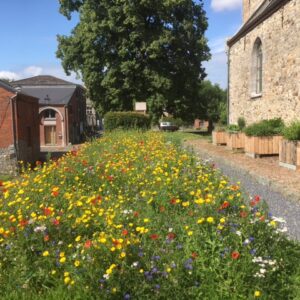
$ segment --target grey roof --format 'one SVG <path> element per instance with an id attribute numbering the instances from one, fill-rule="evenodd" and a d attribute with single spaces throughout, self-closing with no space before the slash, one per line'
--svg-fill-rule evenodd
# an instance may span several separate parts
<path id="1" fill-rule="evenodd" d="M 230 47 L 242 37 L 252 30 L 259 24 L 268 18 L 279 9 L 291 0 L 265 0 L 252 15 L 248 20 L 242 27 L 227 43 L 229 47 Z"/>
<path id="2" fill-rule="evenodd" d="M 20 80 L 15 81 L 11 83 L 14 86 L 36 85 L 40 86 L 41 85 L 45 86 L 45 85 L 49 86 L 50 85 L 77 85 L 77 84 L 67 81 L 61 79 L 53 76 L 47 75 L 38 75 L 40 76 L 36 76 Z"/>
<path id="3" fill-rule="evenodd" d="M 52 105 L 64 105 L 68 104 L 75 91 L 77 87 L 76 85 L 72 85 L 68 86 L 67 85 L 65 86 L 35 86 L 37 87 L 31 86 L 24 86 L 21 88 L 21 92 L 24 93 L 28 94 L 37 98 L 39 98 L 39 103 L 41 104 Z"/>
<path id="4" fill-rule="evenodd" d="M 16 89 L 9 84 L 4 81 L 0 80 L 0 87 L 4 88 L 9 91 L 12 92 L 16 93 L 17 91 Z"/>

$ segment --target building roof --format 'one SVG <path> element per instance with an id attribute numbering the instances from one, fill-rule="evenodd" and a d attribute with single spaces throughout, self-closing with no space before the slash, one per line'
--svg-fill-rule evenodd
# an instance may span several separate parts
<path id="1" fill-rule="evenodd" d="M 1 87 L 11 92 L 17 93 L 16 92 L 18 91 L 8 83 L 7 83 L 4 81 L 0 80 L 0 87 Z"/>
<path id="2" fill-rule="evenodd" d="M 241 28 L 227 43 L 229 47 L 230 47 L 235 44 L 238 40 L 256 27 L 261 23 L 268 18 L 279 9 L 291 0 L 265 0 L 252 15 L 248 20 Z"/>
<path id="3" fill-rule="evenodd" d="M 53 76 L 47 75 L 38 75 L 40 76 L 36 76 L 12 82 L 12 85 L 15 86 L 35 85 L 43 86 L 47 85 L 45 86 L 56 85 L 54 86 L 61 85 L 77 85 L 77 84 L 67 81 L 63 80 Z"/>
<path id="4" fill-rule="evenodd" d="M 39 102 L 40 104 L 51 105 L 67 105 L 72 97 L 77 87 L 76 85 L 63 86 L 59 86 L 55 85 L 56 86 L 22 86 L 21 91 L 23 93 L 34 96 L 34 97 L 39 98 Z"/>

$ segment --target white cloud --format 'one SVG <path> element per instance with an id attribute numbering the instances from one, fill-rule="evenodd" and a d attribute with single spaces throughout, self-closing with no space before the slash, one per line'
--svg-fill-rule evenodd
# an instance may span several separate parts
<path id="1" fill-rule="evenodd" d="M 17 80 L 40 75 L 49 75 L 53 76 L 72 82 L 82 84 L 82 81 L 78 78 L 77 77 L 75 73 L 71 73 L 70 77 L 66 75 L 62 67 L 56 65 L 50 66 L 38 66 L 32 65 L 19 70 L 0 70 L 0 79 Z"/>
<path id="2" fill-rule="evenodd" d="M 20 79 L 20 78 L 18 74 L 14 72 L 8 71 L 2 70 L 4 71 L 0 71 L 0 79 L 6 79 L 11 81 L 12 80 L 16 80 Z"/>
<path id="3" fill-rule="evenodd" d="M 213 10 L 218 11 L 228 10 L 232 10 L 240 8 L 242 5 L 242 0 L 212 0 L 211 2 L 211 6 Z"/>
<path id="4" fill-rule="evenodd" d="M 41 67 L 35 66 L 30 66 L 26 68 L 23 71 L 24 75 L 29 77 L 41 75 L 43 70 Z"/>

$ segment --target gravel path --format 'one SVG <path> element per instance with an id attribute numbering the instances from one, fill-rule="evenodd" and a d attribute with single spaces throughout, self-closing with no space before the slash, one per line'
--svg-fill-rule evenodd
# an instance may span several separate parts
<path id="1" fill-rule="evenodd" d="M 288 229 L 287 233 L 292 239 L 296 239 L 300 241 L 300 203 L 288 199 L 279 192 L 278 191 L 274 191 L 270 185 L 259 177 L 255 177 L 252 175 L 245 169 L 237 165 L 233 166 L 232 162 L 227 162 L 223 159 L 208 154 L 198 149 L 194 149 L 194 151 L 201 159 L 210 159 L 215 163 L 216 167 L 220 169 L 224 175 L 228 176 L 233 183 L 240 182 L 242 190 L 251 196 L 258 195 L 266 201 L 273 216 L 280 217 L 286 220 Z"/>

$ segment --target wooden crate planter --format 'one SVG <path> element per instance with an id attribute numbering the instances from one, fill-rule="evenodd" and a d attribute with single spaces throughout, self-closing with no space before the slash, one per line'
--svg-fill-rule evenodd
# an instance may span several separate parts
<path id="1" fill-rule="evenodd" d="M 212 140 L 214 145 L 226 145 L 227 141 L 227 133 L 224 131 L 213 131 L 212 134 Z"/>
<path id="2" fill-rule="evenodd" d="M 299 169 L 300 165 L 300 141 L 290 141 L 283 139 L 282 139 L 280 143 L 279 152 L 279 165 L 290 169 L 295 170 Z"/>
<path id="3" fill-rule="evenodd" d="M 241 132 L 236 132 L 238 133 L 227 133 L 227 145 L 228 149 L 232 150 L 236 150 L 245 148 L 245 134 Z"/>
<path id="4" fill-rule="evenodd" d="M 253 136 L 245 136 L 245 151 L 246 155 L 247 155 L 254 158 L 264 155 L 279 155 L 279 145 L 282 139 L 282 136 L 259 136 L 261 137 Z"/>

